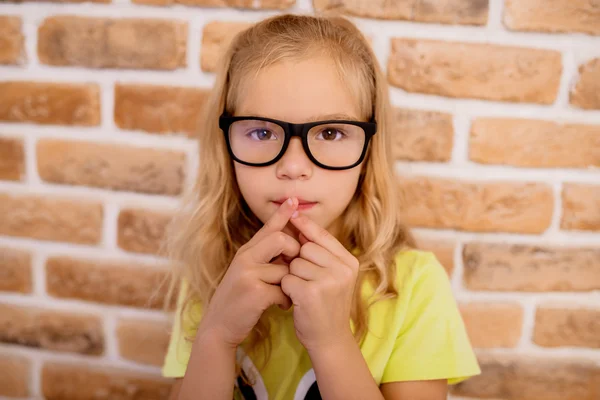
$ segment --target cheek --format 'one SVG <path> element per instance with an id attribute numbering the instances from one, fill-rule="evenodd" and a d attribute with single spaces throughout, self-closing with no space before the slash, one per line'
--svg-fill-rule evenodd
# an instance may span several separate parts
<path id="1" fill-rule="evenodd" d="M 240 191 L 244 199 L 250 208 L 258 217 L 262 219 L 261 210 L 261 202 L 264 201 L 264 197 L 267 192 L 264 186 L 268 184 L 269 181 L 262 171 L 256 168 L 240 165 L 236 163 L 234 167 L 235 175 Z"/>
<path id="2" fill-rule="evenodd" d="M 339 193 L 339 201 L 349 202 L 356 190 L 360 174 L 360 169 L 346 171 L 337 171 L 337 174 L 328 181 L 331 182 L 332 193 Z"/>
<path id="3" fill-rule="evenodd" d="M 256 195 L 257 185 L 260 180 L 255 176 L 249 168 L 245 166 L 241 166 L 236 163 L 234 168 L 235 172 L 236 179 L 241 192 L 245 199 L 248 204 L 252 204 L 252 200 Z"/>

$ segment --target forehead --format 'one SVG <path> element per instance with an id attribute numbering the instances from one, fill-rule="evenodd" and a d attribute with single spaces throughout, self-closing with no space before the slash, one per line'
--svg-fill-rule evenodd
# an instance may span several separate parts
<path id="1" fill-rule="evenodd" d="M 324 57 L 319 57 L 299 61 L 291 60 L 282 61 L 263 69 L 257 74 L 251 74 L 245 78 L 236 106 L 236 115 L 248 115 L 269 117 L 295 123 L 313 121 L 323 116 L 346 116 L 352 119 L 359 119 L 360 115 L 359 103 L 346 84 L 341 79 L 336 66 L 331 59 Z"/>

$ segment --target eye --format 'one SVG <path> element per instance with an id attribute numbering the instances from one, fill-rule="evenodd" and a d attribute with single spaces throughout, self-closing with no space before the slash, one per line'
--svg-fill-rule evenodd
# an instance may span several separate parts
<path id="1" fill-rule="evenodd" d="M 327 141 L 335 141 L 343 139 L 346 135 L 340 130 L 332 127 L 328 127 L 323 129 L 322 129 L 317 136 L 317 139 L 321 139 Z"/>
<path id="2" fill-rule="evenodd" d="M 246 134 L 252 138 L 252 139 L 260 141 L 264 141 L 277 140 L 277 138 L 275 134 L 271 131 L 267 129 L 261 128 L 248 132 L 250 133 Z"/>

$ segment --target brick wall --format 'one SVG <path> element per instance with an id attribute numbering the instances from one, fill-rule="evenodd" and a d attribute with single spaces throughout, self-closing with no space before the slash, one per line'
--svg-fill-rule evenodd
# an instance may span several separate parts
<path id="1" fill-rule="evenodd" d="M 478 0 L 420 1 L 314 0 L 117 0 L 0 3 L 0 375 L 0 396 L 83 400 L 99 394 L 112 399 L 166 399 L 170 382 L 157 378 L 167 342 L 168 318 L 159 309 L 160 298 L 147 297 L 166 272 L 165 262 L 154 255 L 168 219 L 200 168 L 192 129 L 214 78 L 215 58 L 234 33 L 250 23 L 286 9 L 295 12 L 337 8 L 351 16 L 369 37 L 392 85 L 390 97 L 397 108 L 394 152 L 401 181 L 411 202 L 406 216 L 426 248 L 434 250 L 448 270 L 484 375 L 454 388 L 453 398 L 475 398 L 589 400 L 600 398 L 600 98 L 600 5 L 595 1 L 570 0 Z"/>

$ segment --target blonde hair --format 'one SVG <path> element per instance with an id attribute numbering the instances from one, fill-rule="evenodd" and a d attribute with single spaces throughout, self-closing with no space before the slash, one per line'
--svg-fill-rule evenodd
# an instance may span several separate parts
<path id="1" fill-rule="evenodd" d="M 199 157 L 202 169 L 194 188 L 184 199 L 183 206 L 168 226 L 165 245 L 166 255 L 174 262 L 165 305 L 170 305 L 179 283 L 185 280 L 188 288 L 179 318 L 183 318 L 184 311 L 190 303 L 208 304 L 238 249 L 250 239 L 263 224 L 252 212 L 240 192 L 223 135 L 218 126 L 218 117 L 225 110 L 233 116 L 244 78 L 280 61 L 326 55 L 333 60 L 341 77 L 348 85 L 359 102 L 361 117 L 367 120 L 374 116 L 378 124 L 378 132 L 371 141 L 355 194 L 340 219 L 339 240 L 346 248 L 356 250 L 360 265 L 357 288 L 367 279 L 373 279 L 376 294 L 368 304 L 362 299 L 360 290 L 355 290 L 351 318 L 355 327 L 355 339 L 360 343 L 367 332 L 367 312 L 371 304 L 398 295 L 395 285 L 395 257 L 399 251 L 416 246 L 410 233 L 401 220 L 399 195 L 393 170 L 390 128 L 391 109 L 389 103 L 387 82 L 367 41 L 359 30 L 347 19 L 337 16 L 310 16 L 285 14 L 266 19 L 239 33 L 234 39 L 221 59 L 211 94 L 204 108 L 199 131 Z M 262 367 L 268 361 L 271 349 L 269 314 L 264 313 L 248 338 L 249 348 L 264 345 Z"/>

